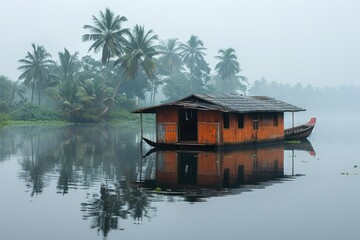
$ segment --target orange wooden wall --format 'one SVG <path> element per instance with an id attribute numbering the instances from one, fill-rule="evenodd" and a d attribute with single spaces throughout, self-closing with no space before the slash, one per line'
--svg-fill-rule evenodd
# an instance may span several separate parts
<path id="1" fill-rule="evenodd" d="M 157 142 L 162 143 L 170 143 L 177 142 L 178 140 L 178 111 L 176 107 L 165 107 L 157 110 L 156 116 L 156 120 L 157 126 L 156 125 L 157 138 Z"/>
<path id="2" fill-rule="evenodd" d="M 269 120 L 258 120 L 258 130 L 253 129 L 253 120 L 252 114 L 244 114 L 244 128 L 238 128 L 238 122 L 237 115 L 230 113 L 229 120 L 229 128 L 224 128 L 221 122 L 222 138 L 222 144 L 232 144 L 243 143 L 260 142 L 274 140 L 282 140 L 284 135 L 283 119 L 280 114 L 278 118 L 278 126 L 274 126 L 273 121 L 269 125 Z"/>
<path id="3" fill-rule="evenodd" d="M 206 111 L 198 110 L 198 144 L 233 144 L 259 142 L 279 140 L 282 140 L 284 136 L 284 124 L 283 113 L 278 113 L 277 126 L 274 126 L 274 119 L 258 119 L 258 130 L 254 130 L 253 127 L 254 114 L 244 114 L 244 128 L 238 128 L 238 121 L 237 114 L 233 113 L 229 113 L 229 128 L 224 128 L 223 123 L 223 116 L 222 112 L 214 111 Z M 174 106 L 168 106 L 170 107 L 159 108 L 156 113 L 157 131 L 157 142 L 162 143 L 173 143 L 178 141 L 178 108 Z"/>

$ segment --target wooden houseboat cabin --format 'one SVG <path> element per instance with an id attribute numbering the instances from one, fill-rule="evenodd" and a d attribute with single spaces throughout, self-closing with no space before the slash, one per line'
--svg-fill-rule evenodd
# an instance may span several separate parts
<path id="1" fill-rule="evenodd" d="M 284 140 L 284 112 L 293 112 L 304 111 L 306 110 L 276 99 L 262 96 L 244 96 L 236 94 L 223 94 L 219 95 L 199 94 L 194 94 L 174 102 L 138 109 L 131 112 L 136 113 L 151 113 L 156 114 L 156 140 L 143 139 L 148 143 L 156 147 L 177 146 L 194 146 L 217 147 L 232 145 L 258 143 Z"/>

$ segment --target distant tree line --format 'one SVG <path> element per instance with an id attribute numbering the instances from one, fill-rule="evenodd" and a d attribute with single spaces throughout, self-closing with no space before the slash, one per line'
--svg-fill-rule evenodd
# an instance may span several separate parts
<path id="1" fill-rule="evenodd" d="M 325 87 L 314 87 L 311 85 L 305 85 L 298 83 L 295 85 L 283 84 L 273 81 L 270 82 L 263 78 L 254 82 L 248 91 L 248 95 L 264 95 L 273 97 L 287 102 L 296 105 L 316 114 L 324 114 L 336 116 L 337 115 L 359 115 L 359 111 L 355 107 L 360 100 L 360 88 L 355 86 Z"/>
<path id="2" fill-rule="evenodd" d="M 144 26 L 136 24 L 132 29 L 123 26 L 127 21 L 126 17 L 114 14 L 109 8 L 104 11 L 100 11 L 99 16 L 92 16 L 92 24 L 83 26 L 89 32 L 82 36 L 83 41 L 91 43 L 89 50 L 101 54 L 101 59 L 97 60 L 90 56 L 85 56 L 81 58 L 77 52 L 71 54 L 65 47 L 55 59 L 47 52 L 44 46 L 33 43 L 24 58 L 20 59 L 18 68 L 21 72 L 18 81 L 14 82 L 3 76 L 0 78 L 1 82 L 5 87 L 1 87 L 0 110 L 4 112 L 13 111 L 25 104 L 27 109 L 34 108 L 34 105 L 49 106 L 65 120 L 76 122 L 89 122 L 106 120 L 122 109 L 132 109 L 143 100 L 148 99 L 147 105 L 155 104 L 159 89 L 161 89 L 166 101 L 174 100 L 192 93 L 235 92 L 246 91 L 247 79 L 239 74 L 241 70 L 234 48 L 219 49 L 217 58 L 218 62 L 215 67 L 215 76 L 210 75 L 211 70 L 207 61 L 205 52 L 206 48 L 202 40 L 197 36 L 193 35 L 184 43 L 175 38 L 162 40 L 151 30 L 146 30 Z"/>

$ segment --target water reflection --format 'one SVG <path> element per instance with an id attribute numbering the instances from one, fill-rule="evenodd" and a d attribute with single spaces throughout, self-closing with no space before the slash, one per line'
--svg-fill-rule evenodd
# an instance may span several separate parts
<path id="1" fill-rule="evenodd" d="M 25 183 L 25 187 L 31 198 L 35 196 L 46 198 L 45 189 L 55 185 L 54 191 L 60 196 L 65 195 L 70 196 L 75 190 L 84 192 L 84 197 L 79 203 L 83 219 L 89 221 L 91 228 L 95 229 L 105 237 L 113 230 L 125 229 L 121 221 L 132 221 L 136 224 L 142 223 L 143 219 L 152 219 L 156 214 L 156 209 L 151 203 L 162 201 L 204 201 L 209 197 L 223 195 L 236 194 L 256 188 L 262 188 L 289 178 L 284 172 L 284 150 L 304 150 L 316 154 L 310 143 L 287 145 L 280 144 L 271 146 L 222 151 L 156 151 L 143 156 L 143 152 L 150 150 L 139 143 L 139 136 L 136 131 L 112 126 L 85 125 L 59 128 L 17 127 L 6 127 L 0 131 L 0 161 L 5 161 L 15 155 L 19 165 L 18 178 Z M 80 201 L 74 195 L 74 201 Z"/>
<path id="2" fill-rule="evenodd" d="M 280 144 L 219 151 L 158 151 L 155 153 L 156 163 L 156 176 L 152 179 L 145 179 L 144 186 L 150 189 L 154 189 L 156 193 L 171 195 L 182 195 L 187 201 L 199 201 L 206 197 L 215 196 L 226 194 L 238 193 L 245 190 L 248 191 L 250 187 L 258 188 L 286 178 L 287 179 L 291 177 L 284 174 L 284 149 L 293 150 L 297 149 L 309 151 L 312 155 L 314 152 L 310 142 L 305 142 L 301 144 Z M 291 175 L 295 175 L 293 171 Z"/>
<path id="3" fill-rule="evenodd" d="M 107 185 L 102 185 L 100 188 L 100 194 L 95 194 L 88 197 L 87 202 L 81 203 L 81 211 L 83 211 L 83 219 L 91 221 L 91 228 L 95 228 L 99 233 L 100 231 L 105 238 L 111 230 L 124 230 L 120 225 L 120 219 L 125 219 L 123 220 L 132 219 L 137 224 L 141 223 L 144 217 L 150 219 L 155 214 L 156 209 L 150 205 L 151 202 L 149 194 L 142 189 L 138 184 L 134 184 L 127 181 L 121 181 L 112 188 L 109 189 Z"/>

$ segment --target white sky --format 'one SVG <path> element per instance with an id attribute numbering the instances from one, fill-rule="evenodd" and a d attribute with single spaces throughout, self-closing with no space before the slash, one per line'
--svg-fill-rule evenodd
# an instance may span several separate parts
<path id="1" fill-rule="evenodd" d="M 360 57 L 360 1 L 356 0 L 163 0 L 0 0 L 1 11 L 0 18 L 1 39 L 0 50 L 0 75 L 4 75 L 16 80 L 20 74 L 17 69 L 19 65 L 18 60 L 26 56 L 27 51 L 31 50 L 31 43 L 43 45 L 55 60 L 65 47 L 72 53 L 78 51 L 82 57 L 87 54 L 90 42 L 82 42 L 81 37 L 87 32 L 82 28 L 84 24 L 92 24 L 91 15 L 97 15 L 107 7 L 117 14 L 129 18 L 125 26 L 132 28 L 136 24 L 144 25 L 146 30 L 151 29 L 162 39 L 177 38 L 184 43 L 192 34 L 199 36 L 207 48 L 207 60 L 213 69 L 216 62 L 214 58 L 220 48 L 227 48 L 231 47 L 235 49 L 242 69 L 242 74 L 248 77 L 250 83 L 263 77 L 270 81 L 276 81 L 293 85 L 299 82 L 316 86 L 360 85 L 359 71 Z"/>

